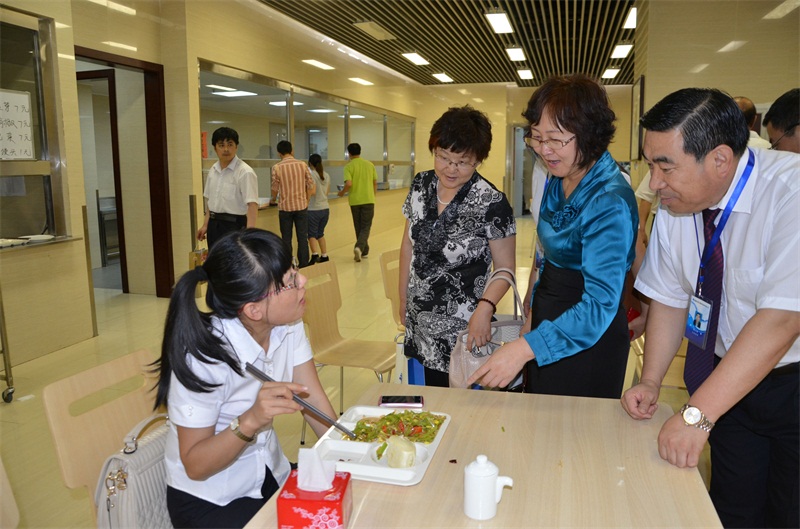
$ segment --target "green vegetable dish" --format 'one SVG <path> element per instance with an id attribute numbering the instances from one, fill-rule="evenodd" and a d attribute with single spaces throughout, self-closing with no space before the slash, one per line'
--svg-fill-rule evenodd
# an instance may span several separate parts
<path id="1" fill-rule="evenodd" d="M 365 442 L 384 442 L 391 436 L 402 436 L 413 442 L 430 443 L 434 440 L 440 427 L 445 420 L 445 416 L 435 414 L 428 412 L 405 411 L 395 412 L 379 417 L 366 417 L 358 421 L 353 431 L 356 435 L 354 441 Z"/>

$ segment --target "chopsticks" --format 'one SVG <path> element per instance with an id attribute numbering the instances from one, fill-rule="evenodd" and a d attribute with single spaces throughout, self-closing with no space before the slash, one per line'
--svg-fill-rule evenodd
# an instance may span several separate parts
<path id="1" fill-rule="evenodd" d="M 334 419 L 328 416 L 317 408 L 293 393 L 293 400 L 316 415 L 326 423 L 333 426 L 352 439 L 356 439 L 356 435 L 350 430 L 343 426 Z M 248 372 L 256 378 L 263 382 L 277 382 L 265 373 L 254 366 L 251 363 L 247 362 L 245 367 Z"/>

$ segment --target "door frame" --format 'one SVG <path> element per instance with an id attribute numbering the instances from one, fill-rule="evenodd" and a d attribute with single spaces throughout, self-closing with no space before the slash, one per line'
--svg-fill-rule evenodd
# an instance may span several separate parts
<path id="1" fill-rule="evenodd" d="M 109 66 L 123 66 L 141 70 L 144 77 L 145 115 L 147 132 L 146 145 L 147 144 L 151 219 L 156 293 L 157 297 L 170 297 L 174 283 L 174 273 L 169 185 L 165 102 L 163 65 L 117 55 L 75 45 L 75 57 L 101 62 Z M 121 193 L 117 193 L 117 212 L 121 211 Z M 115 172 L 115 186 L 118 185 L 118 172 L 116 167 Z M 122 259 L 124 248 L 121 238 L 121 262 L 126 262 Z M 123 281 L 127 282 L 127 272 L 123 276 Z"/>

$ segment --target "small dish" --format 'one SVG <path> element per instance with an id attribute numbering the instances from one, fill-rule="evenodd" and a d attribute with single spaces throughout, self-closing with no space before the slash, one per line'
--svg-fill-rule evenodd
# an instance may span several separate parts
<path id="1" fill-rule="evenodd" d="M 40 235 L 28 235 L 18 237 L 21 239 L 26 239 L 30 241 L 35 242 L 48 241 L 54 239 L 54 235 L 45 234 Z"/>

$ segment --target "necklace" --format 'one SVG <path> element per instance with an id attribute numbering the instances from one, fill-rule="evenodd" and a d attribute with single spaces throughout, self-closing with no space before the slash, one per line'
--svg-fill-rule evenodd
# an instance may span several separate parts
<path id="1" fill-rule="evenodd" d="M 443 201 L 439 196 L 438 189 L 438 181 L 437 179 L 436 186 L 436 195 L 437 201 L 441 204 L 446 206 L 450 204 L 452 200 L 447 202 Z"/>

